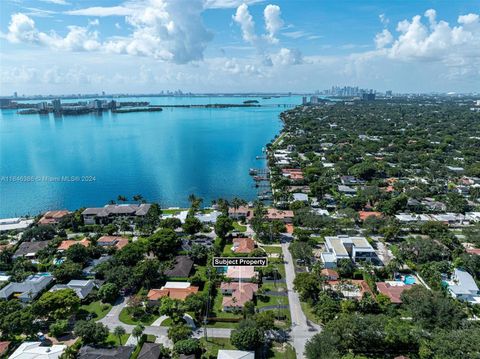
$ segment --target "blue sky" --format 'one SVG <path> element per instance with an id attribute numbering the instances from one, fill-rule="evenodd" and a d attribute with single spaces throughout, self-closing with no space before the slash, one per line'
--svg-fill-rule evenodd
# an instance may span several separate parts
<path id="1" fill-rule="evenodd" d="M 357 85 L 383 91 L 389 89 L 400 92 L 471 92 L 480 91 L 480 1 L 318 1 L 157 0 L 3 0 L 0 4 L 0 94 L 8 95 L 16 91 L 21 94 L 47 94 L 101 92 L 154 92 L 177 89 L 198 92 L 286 91 L 312 91 L 336 85 Z"/>

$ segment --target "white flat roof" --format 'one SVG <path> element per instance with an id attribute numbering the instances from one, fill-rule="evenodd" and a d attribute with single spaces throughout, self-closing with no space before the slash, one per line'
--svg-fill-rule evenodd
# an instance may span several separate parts
<path id="1" fill-rule="evenodd" d="M 192 285 L 191 284 L 190 282 L 166 282 L 162 289 L 166 288 L 171 289 L 183 289 L 188 288 Z"/>

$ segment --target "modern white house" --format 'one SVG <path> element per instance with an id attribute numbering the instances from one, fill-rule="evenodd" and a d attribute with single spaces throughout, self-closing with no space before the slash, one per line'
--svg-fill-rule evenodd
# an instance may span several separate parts
<path id="1" fill-rule="evenodd" d="M 217 359 L 255 359 L 255 353 L 253 352 L 248 351 L 232 350 L 219 350 L 217 355 Z"/>
<path id="2" fill-rule="evenodd" d="M 453 297 L 459 300 L 468 302 L 472 304 L 480 304 L 480 291 L 473 277 L 467 272 L 456 267 L 450 281 L 447 281 L 449 291 L 452 296 Z"/>
<path id="3" fill-rule="evenodd" d="M 325 237 L 325 251 L 321 253 L 321 258 L 325 268 L 335 268 L 339 260 L 344 259 L 350 259 L 354 262 L 365 261 L 370 262 L 377 257 L 375 250 L 370 244 L 365 237 L 352 237 L 345 235 L 341 235 L 337 236 L 331 236 Z"/>
<path id="4" fill-rule="evenodd" d="M 24 342 L 18 347 L 12 355 L 10 355 L 9 359 L 33 359 L 31 358 L 40 359 L 59 359 L 68 346 L 64 345 L 42 346 L 42 342 Z"/>
<path id="5" fill-rule="evenodd" d="M 36 273 L 38 274 L 28 276 L 23 282 L 14 282 L 10 283 L 6 286 L 0 290 L 0 299 L 4 299 L 7 300 L 14 296 L 23 302 L 30 302 L 39 296 L 42 291 L 46 289 L 49 284 L 53 281 L 53 276 L 49 273 Z"/>

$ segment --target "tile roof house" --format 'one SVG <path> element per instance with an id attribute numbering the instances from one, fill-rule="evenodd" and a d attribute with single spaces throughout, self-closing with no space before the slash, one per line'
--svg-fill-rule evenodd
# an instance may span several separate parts
<path id="1" fill-rule="evenodd" d="M 190 257 L 186 256 L 178 256 L 174 258 L 172 267 L 164 271 L 164 274 L 168 277 L 176 277 L 185 278 L 189 277 L 189 276 L 192 271 L 193 266 L 194 262 Z"/>
<path id="2" fill-rule="evenodd" d="M 273 208 L 268 208 L 267 212 L 266 217 L 269 220 L 282 220 L 286 223 L 291 223 L 293 219 L 294 215 L 293 211 L 291 210 L 280 210 Z"/>
<path id="3" fill-rule="evenodd" d="M 43 216 L 38 222 L 38 224 L 43 225 L 53 225 L 58 224 L 61 220 L 63 218 L 69 214 L 70 214 L 70 212 L 66 210 L 56 210 L 54 211 L 50 211 L 46 212 Z"/>
<path id="4" fill-rule="evenodd" d="M 101 236 L 97 241 L 97 245 L 104 247 L 112 247 L 114 246 L 119 250 L 126 246 L 129 242 L 128 238 L 119 236 Z"/>
<path id="5" fill-rule="evenodd" d="M 159 299 L 163 297 L 168 297 L 172 299 L 185 300 L 189 295 L 198 293 L 199 287 L 193 286 L 188 282 L 167 282 L 164 286 L 159 289 L 152 289 L 148 292 L 147 297 L 150 304 L 158 304 Z"/>
<path id="6" fill-rule="evenodd" d="M 63 353 L 66 350 L 67 346 L 63 345 L 43 346 L 41 342 L 23 342 L 15 351 L 12 355 L 10 355 L 9 359 L 58 359 Z"/>
<path id="7" fill-rule="evenodd" d="M 231 266 L 229 266 L 225 275 L 226 277 L 231 279 L 234 280 L 241 280 L 246 282 L 250 282 L 254 279 L 255 279 L 258 273 L 254 270 L 254 267 Z"/>
<path id="8" fill-rule="evenodd" d="M 459 300 L 466 301 L 472 304 L 480 304 L 480 291 L 473 277 L 467 272 L 462 269 L 455 268 L 451 279 L 447 282 L 448 286 L 448 290 L 453 297 Z"/>
<path id="9" fill-rule="evenodd" d="M 97 286 L 93 280 L 72 280 L 66 284 L 58 284 L 54 286 L 50 289 L 50 292 L 56 291 L 64 289 L 72 289 L 80 299 L 85 299 L 92 291 Z"/>
<path id="10" fill-rule="evenodd" d="M 226 350 L 220 349 L 222 350 L 219 350 L 217 355 L 217 359 L 255 359 L 255 354 L 254 352 L 235 350 Z"/>
<path id="11" fill-rule="evenodd" d="M 407 285 L 400 281 L 388 281 L 386 282 L 377 282 L 376 284 L 378 292 L 385 295 L 390 298 L 390 302 L 397 304 L 402 304 L 401 295 L 405 290 L 411 289 L 412 285 Z"/>
<path id="12" fill-rule="evenodd" d="M 115 218 L 120 217 L 127 217 L 131 218 L 138 217 L 142 217 L 146 215 L 151 208 L 151 204 L 146 204 L 112 204 L 97 208 L 86 208 L 82 213 L 84 220 L 84 224 L 108 223 Z"/>
<path id="13" fill-rule="evenodd" d="M 47 287 L 53 280 L 53 276 L 48 273 L 36 273 L 38 274 L 28 276 L 23 282 L 13 282 L 4 287 L 0 291 L 0 299 L 4 299 L 8 300 L 13 294 L 17 298 L 23 302 L 30 302 L 39 296 L 40 293 L 47 288 Z"/>
<path id="14" fill-rule="evenodd" d="M 365 293 L 369 293 L 373 295 L 372 291 L 365 280 L 353 280 L 351 279 L 344 282 L 336 280 L 329 281 L 325 284 L 334 290 L 342 293 L 345 298 L 361 300 Z"/>
<path id="15" fill-rule="evenodd" d="M 371 217 L 381 218 L 384 215 L 380 212 L 370 211 L 360 211 L 358 212 L 359 218 L 359 220 L 363 222 L 364 221 L 368 218 Z"/>
<path id="16" fill-rule="evenodd" d="M 60 252 L 68 250 L 71 246 L 78 244 L 84 246 L 84 247 L 88 247 L 89 246 L 91 242 L 86 238 L 83 238 L 83 239 L 79 241 L 75 240 L 65 240 L 61 242 L 57 249 Z"/>
<path id="17" fill-rule="evenodd" d="M 221 291 L 224 296 L 222 302 L 222 307 L 224 311 L 231 311 L 235 309 L 242 309 L 247 301 L 252 301 L 255 293 L 258 291 L 258 284 L 251 283 L 227 282 L 222 282 L 220 287 Z"/>
<path id="18" fill-rule="evenodd" d="M 0 341 L 0 357 L 6 353 L 9 347 L 11 342 L 9 341 Z"/>
<path id="19" fill-rule="evenodd" d="M 51 241 L 34 241 L 30 242 L 23 242 L 20 244 L 18 248 L 15 252 L 12 257 L 14 259 L 21 257 L 25 257 L 29 259 L 35 259 L 38 252 L 42 250 L 43 249 L 47 248 Z"/>
<path id="20" fill-rule="evenodd" d="M 236 209 L 232 207 L 229 207 L 228 212 L 229 217 L 236 219 L 242 219 L 240 218 L 251 219 L 253 216 L 253 210 L 250 208 L 246 206 L 241 206 Z"/>
<path id="21" fill-rule="evenodd" d="M 321 270 L 321 275 L 326 277 L 329 281 L 334 281 L 338 280 L 339 276 L 338 272 L 332 269 L 329 269 L 325 268 Z"/>
<path id="22" fill-rule="evenodd" d="M 233 241 L 233 252 L 236 253 L 250 253 L 254 250 L 255 246 L 255 241 L 251 238 L 234 238 Z"/>
<path id="23" fill-rule="evenodd" d="M 135 348 L 134 346 L 120 346 L 113 348 L 97 348 L 89 346 L 81 347 L 77 356 L 78 359 L 129 359 Z"/>

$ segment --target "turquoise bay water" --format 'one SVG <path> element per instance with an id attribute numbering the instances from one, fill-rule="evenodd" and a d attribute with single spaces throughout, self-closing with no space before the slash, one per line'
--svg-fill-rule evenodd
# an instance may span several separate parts
<path id="1" fill-rule="evenodd" d="M 120 194 L 130 198 L 135 194 L 141 193 L 148 201 L 157 201 L 163 206 L 184 206 L 188 204 L 187 197 L 191 192 L 203 198 L 205 205 L 210 205 L 212 199 L 240 197 L 250 200 L 255 198 L 256 192 L 248 172 L 248 168 L 264 166 L 264 161 L 255 159 L 265 145 L 280 131 L 282 126 L 278 116 L 284 107 L 262 107 L 258 108 L 195 109 L 189 108 L 165 108 L 162 112 L 115 114 L 108 112 L 75 116 L 55 117 L 51 115 L 18 115 L 15 110 L 1 110 L 0 115 L 0 218 L 38 213 L 50 209 L 74 209 L 86 206 L 102 206 Z M 228 97 L 157 97 L 153 98 L 129 98 L 124 101 L 148 101 L 152 104 L 184 104 L 239 103 L 252 98 Z M 282 97 L 269 99 L 255 98 L 262 104 L 298 104 L 302 101 L 298 97 Z M 32 176 L 20 178 L 29 182 L 20 182 L 16 176 Z"/>

